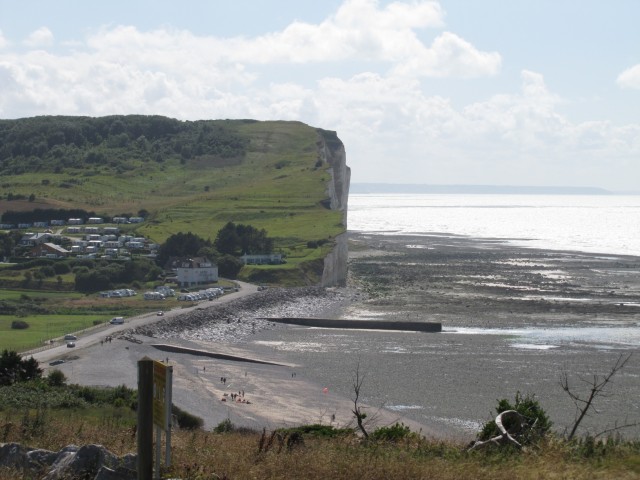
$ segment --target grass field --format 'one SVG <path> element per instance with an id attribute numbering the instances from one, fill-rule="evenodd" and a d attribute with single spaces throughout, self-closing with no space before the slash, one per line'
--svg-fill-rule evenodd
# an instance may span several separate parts
<path id="1" fill-rule="evenodd" d="M 68 333 L 80 332 L 94 326 L 94 322 L 104 323 L 110 321 L 111 315 L 38 315 L 22 317 L 16 317 L 8 315 L 0 315 L 0 350 L 6 350 L 23 351 L 44 345 L 46 341 L 61 337 Z M 30 326 L 26 329 L 12 329 L 11 325 L 14 320 L 24 321 Z"/>

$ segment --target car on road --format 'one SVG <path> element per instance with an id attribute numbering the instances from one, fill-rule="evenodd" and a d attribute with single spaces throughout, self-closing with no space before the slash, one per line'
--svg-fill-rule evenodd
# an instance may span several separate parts
<path id="1" fill-rule="evenodd" d="M 76 346 L 75 342 L 67 342 L 67 348 L 74 348 Z"/>
<path id="2" fill-rule="evenodd" d="M 65 363 L 65 360 L 59 359 L 58 359 L 49 363 L 50 366 L 54 366 L 59 365 Z"/>
<path id="3" fill-rule="evenodd" d="M 124 318 L 122 317 L 115 317 L 111 319 L 109 323 L 113 325 L 120 324 L 124 324 Z"/>
<path id="4" fill-rule="evenodd" d="M 158 311 L 157 314 L 157 316 L 164 316 L 164 312 L 162 311 Z"/>
<path id="5" fill-rule="evenodd" d="M 67 334 L 64 336 L 64 340 L 67 341 L 73 341 L 77 340 L 77 336 L 71 334 Z"/>

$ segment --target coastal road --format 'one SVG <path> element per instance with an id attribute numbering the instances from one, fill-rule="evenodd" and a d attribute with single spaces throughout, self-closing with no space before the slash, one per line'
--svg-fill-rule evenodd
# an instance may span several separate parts
<path id="1" fill-rule="evenodd" d="M 258 290 L 258 286 L 244 282 L 235 281 L 239 291 L 228 293 L 212 301 L 207 300 L 191 304 L 187 307 L 178 307 L 164 312 L 164 316 L 158 316 L 156 311 L 125 319 L 125 323 L 120 325 L 113 325 L 109 324 L 105 327 L 90 331 L 85 334 L 76 334 L 78 338 L 75 342 L 76 347 L 68 348 L 65 342 L 51 348 L 33 353 L 27 352 L 21 355 L 25 357 L 32 357 L 43 365 L 61 357 L 70 355 L 76 351 L 97 345 L 108 336 L 115 336 L 120 332 L 164 319 L 176 317 L 197 309 L 206 307 L 216 304 L 226 303 L 230 301 L 256 293 Z"/>

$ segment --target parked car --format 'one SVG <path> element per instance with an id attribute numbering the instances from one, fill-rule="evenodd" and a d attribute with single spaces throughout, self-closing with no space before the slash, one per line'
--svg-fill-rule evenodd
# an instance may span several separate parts
<path id="1" fill-rule="evenodd" d="M 77 340 L 77 336 L 71 334 L 67 334 L 64 336 L 64 340 L 67 341 L 73 341 Z"/>
<path id="2" fill-rule="evenodd" d="M 119 324 L 124 324 L 124 318 L 122 317 L 115 317 L 110 320 L 110 324 L 114 325 Z"/>
<path id="3" fill-rule="evenodd" d="M 50 366 L 54 366 L 59 365 L 65 363 L 65 360 L 59 359 L 58 359 L 49 363 Z"/>
<path id="4" fill-rule="evenodd" d="M 66 348 L 74 348 L 76 346 L 75 342 L 68 342 L 66 346 L 68 347 Z"/>

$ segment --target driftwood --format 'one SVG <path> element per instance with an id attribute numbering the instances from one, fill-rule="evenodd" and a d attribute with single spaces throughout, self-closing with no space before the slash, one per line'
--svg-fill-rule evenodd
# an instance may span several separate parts
<path id="1" fill-rule="evenodd" d="M 515 437 L 532 428 L 537 421 L 531 426 L 527 423 L 528 418 L 522 415 L 518 412 L 514 410 L 506 410 L 496 417 L 495 422 L 501 434 L 484 441 L 476 441 L 469 447 L 468 451 L 481 449 L 493 446 L 508 444 L 514 445 L 518 448 L 522 448 L 522 444 L 517 441 Z M 509 425 L 508 430 L 505 424 Z"/>

